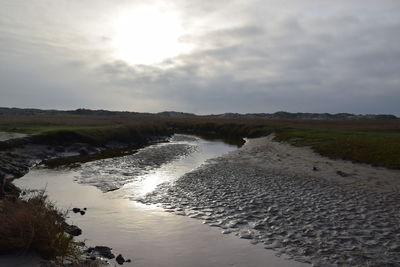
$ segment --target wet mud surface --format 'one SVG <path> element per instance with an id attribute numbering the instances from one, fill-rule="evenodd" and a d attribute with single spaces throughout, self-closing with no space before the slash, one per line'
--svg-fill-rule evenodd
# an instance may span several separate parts
<path id="1" fill-rule="evenodd" d="M 81 169 L 80 174 L 76 176 L 76 180 L 80 183 L 89 184 L 97 187 L 104 192 L 112 191 L 120 188 L 125 184 L 133 182 L 138 179 L 143 175 L 156 168 L 158 168 L 162 165 L 193 153 L 197 148 L 195 141 L 195 137 L 184 136 L 180 135 L 176 135 L 171 138 L 170 143 L 163 143 L 154 145 L 144 148 L 133 154 L 121 157 L 111 158 L 90 162 L 83 165 Z"/>
<path id="2" fill-rule="evenodd" d="M 400 193 L 395 190 L 390 193 L 381 193 L 314 177 L 302 176 L 274 172 L 257 164 L 252 165 L 248 162 L 240 162 L 240 158 L 221 157 L 183 176 L 173 183 L 162 184 L 153 192 L 140 199 L 144 203 L 159 203 L 169 212 L 203 220 L 205 224 L 215 227 L 220 227 L 223 234 L 231 233 L 255 243 L 263 244 L 266 249 L 273 249 L 279 254 L 283 253 L 298 261 L 323 266 L 330 263 L 334 266 L 400 266 Z M 250 157 L 252 150 L 240 152 Z"/>

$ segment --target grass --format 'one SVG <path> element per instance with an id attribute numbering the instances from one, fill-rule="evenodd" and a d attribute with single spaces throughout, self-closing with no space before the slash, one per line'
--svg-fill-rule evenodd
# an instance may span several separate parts
<path id="1" fill-rule="evenodd" d="M 125 125 L 115 125 L 93 126 L 40 126 L 16 127 L 10 128 L 4 127 L 0 130 L 17 132 L 29 134 L 32 138 L 33 142 L 37 143 L 52 144 L 66 144 L 76 142 L 81 142 L 96 145 L 103 145 L 109 142 L 121 142 L 128 143 L 132 142 L 141 144 L 146 143 L 149 138 L 156 136 L 163 136 L 170 135 L 171 133 L 164 124 L 153 124 L 145 123 L 147 124 Z"/>
<path id="2" fill-rule="evenodd" d="M 72 237 L 65 233 L 65 214 L 56 208 L 52 203 L 48 201 L 46 195 L 42 192 L 38 192 L 23 200 L 21 199 L 6 199 L 0 201 L 0 252 L 8 252 L 18 250 L 32 250 L 36 252 L 45 259 L 53 259 L 57 257 L 62 257 L 74 255 L 76 251 Z"/>
<path id="3" fill-rule="evenodd" d="M 176 133 L 193 134 L 208 138 L 219 138 L 234 144 L 240 144 L 243 137 L 256 137 L 263 136 L 276 132 L 276 140 L 287 142 L 299 146 L 309 146 L 317 152 L 325 156 L 343 159 L 391 168 L 400 169 L 400 120 L 353 120 L 349 121 L 331 120 L 281 120 L 247 119 L 213 118 L 205 117 L 172 119 L 152 116 L 132 115 L 127 114 L 119 116 L 52 115 L 0 115 L 0 130 L 7 130 L 27 133 L 33 135 L 37 141 L 52 144 L 74 142 L 85 142 L 95 144 L 102 144 L 112 141 L 145 143 L 151 137 Z"/>
<path id="4" fill-rule="evenodd" d="M 364 131 L 316 130 L 304 129 L 300 130 L 296 129 L 286 129 L 277 132 L 276 140 L 288 142 L 293 145 L 300 146 L 309 146 L 315 151 L 325 156 L 332 158 L 348 160 L 355 162 L 366 163 L 377 166 L 382 166 L 395 169 L 400 169 L 400 131 Z"/>

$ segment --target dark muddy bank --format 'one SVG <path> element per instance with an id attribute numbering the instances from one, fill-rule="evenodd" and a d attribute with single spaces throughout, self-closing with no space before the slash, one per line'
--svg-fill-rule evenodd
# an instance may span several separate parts
<path id="1" fill-rule="evenodd" d="M 59 131 L 51 133 L 12 139 L 0 142 L 0 178 L 20 178 L 28 172 L 30 167 L 40 163 L 44 163 L 54 167 L 61 165 L 89 161 L 101 158 L 120 156 L 125 154 L 134 153 L 137 149 L 153 143 L 162 142 L 166 141 L 171 134 L 169 131 L 161 131 L 150 134 L 144 133 L 137 134 L 136 132 L 111 135 L 103 140 L 98 139 L 75 133 L 71 131 Z"/>

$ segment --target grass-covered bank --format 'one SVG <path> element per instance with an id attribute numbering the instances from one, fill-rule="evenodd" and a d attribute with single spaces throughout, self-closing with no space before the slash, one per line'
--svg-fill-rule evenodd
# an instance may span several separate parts
<path id="1" fill-rule="evenodd" d="M 322 155 L 332 158 L 350 160 L 355 162 L 366 163 L 377 166 L 382 166 L 396 169 L 400 169 L 400 135 L 399 131 L 353 131 L 333 130 L 329 131 L 325 130 L 300 129 L 284 129 L 277 132 L 276 140 L 288 142 L 293 145 L 300 146 L 309 146 L 315 151 Z"/>
<path id="2" fill-rule="evenodd" d="M 82 142 L 97 145 L 102 145 L 108 142 L 116 142 L 146 144 L 150 138 L 157 136 L 165 136 L 174 133 L 184 133 L 198 135 L 207 138 L 218 138 L 232 143 L 239 144 L 242 137 L 259 137 L 275 132 L 277 141 L 283 141 L 300 146 L 309 146 L 317 152 L 325 156 L 399 169 L 400 165 L 400 119 L 381 120 L 279 120 L 232 118 L 213 118 L 205 117 L 183 118 L 168 118 L 156 116 L 123 115 L 117 116 L 97 116 L 77 115 L 59 116 L 20 115 L 6 116 L 2 115 L 0 119 L 0 130 L 21 132 L 30 134 L 35 142 L 53 145 L 75 142 Z"/>
<path id="3" fill-rule="evenodd" d="M 169 124 L 177 131 L 198 134 L 205 136 L 213 136 L 225 138 L 252 137 L 266 136 L 273 132 L 276 134 L 275 141 L 287 142 L 293 145 L 300 146 L 309 146 L 315 151 L 322 155 L 332 158 L 348 160 L 355 162 L 366 163 L 373 165 L 396 169 L 400 169 L 400 120 L 394 120 L 385 121 L 375 120 L 347 121 L 305 121 L 299 120 L 295 121 L 259 120 L 198 120 L 196 121 L 190 120 L 173 121 Z"/>
<path id="4" fill-rule="evenodd" d="M 154 137 L 170 135 L 171 133 L 165 125 L 147 124 L 142 125 L 133 125 L 135 126 L 125 125 L 96 126 L 88 127 L 83 126 L 77 127 L 66 126 L 60 127 L 46 128 L 42 131 L 39 127 L 38 132 L 31 135 L 32 141 L 35 143 L 39 143 L 52 145 L 65 144 L 69 144 L 75 142 L 87 143 L 93 145 L 103 145 L 112 142 L 130 143 L 139 144 L 144 144 Z"/>

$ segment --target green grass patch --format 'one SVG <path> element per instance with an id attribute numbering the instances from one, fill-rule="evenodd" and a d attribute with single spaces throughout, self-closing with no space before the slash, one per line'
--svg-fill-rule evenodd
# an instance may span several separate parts
<path id="1" fill-rule="evenodd" d="M 277 132 L 276 141 L 284 141 L 297 146 L 311 146 L 311 148 L 322 155 L 332 158 L 348 160 L 355 162 L 359 162 L 366 163 L 377 166 L 382 166 L 390 168 L 400 169 L 400 132 L 396 131 L 345 131 L 333 130 L 325 131 L 321 130 L 289 129 L 282 129 Z"/>

